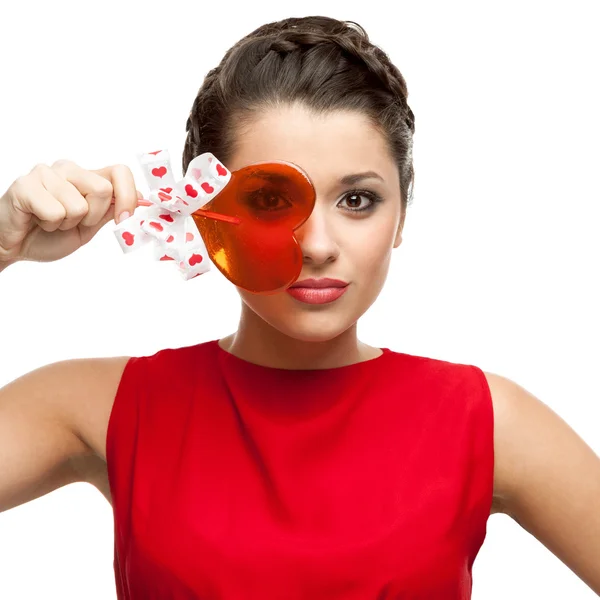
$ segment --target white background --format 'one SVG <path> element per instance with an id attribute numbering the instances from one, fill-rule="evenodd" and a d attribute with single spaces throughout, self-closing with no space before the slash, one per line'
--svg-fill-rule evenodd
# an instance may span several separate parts
<path id="1" fill-rule="evenodd" d="M 396 63 L 408 81 L 410 104 L 416 116 L 415 155 L 415 201 L 407 216 L 403 245 L 395 251 L 387 284 L 374 305 L 359 322 L 359 337 L 368 343 L 410 353 L 477 365 L 515 380 L 558 412 L 596 452 L 600 453 L 598 272 L 600 209 L 598 180 L 600 123 L 598 7 L 596 1 L 544 2 L 342 2 L 306 1 L 289 9 L 284 2 L 250 3 L 236 12 L 227 3 L 185 2 L 15 2 L 3 7 L 0 43 L 0 186 L 3 190 L 37 163 L 69 158 L 89 169 L 123 162 L 133 169 L 139 188 L 146 192 L 135 153 L 167 147 L 178 174 L 188 112 L 205 74 L 239 38 L 261 24 L 290 16 L 325 15 L 359 22 Z M 77 357 L 150 354 L 161 348 L 189 345 L 224 336 L 235 330 L 241 304 L 234 288 L 216 269 L 186 283 L 171 264 L 154 262 L 147 253 L 122 255 L 109 224 L 84 248 L 56 264 L 20 263 L 0 275 L 0 386 L 46 363 Z M 8 600 L 47 598 L 114 599 L 112 511 L 104 498 L 90 485 L 79 482 L 0 515 L 0 598 Z M 474 599 L 591 599 L 597 596 L 539 542 L 505 515 L 491 516 L 487 537 L 474 566 Z"/>

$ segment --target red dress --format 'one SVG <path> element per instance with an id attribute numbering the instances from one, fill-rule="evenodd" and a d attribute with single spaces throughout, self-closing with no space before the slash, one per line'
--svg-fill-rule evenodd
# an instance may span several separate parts
<path id="1" fill-rule="evenodd" d="M 463 600 L 471 597 L 472 565 L 485 537 L 493 490 L 493 414 L 490 390 L 480 368 L 382 349 L 383 355 L 357 364 L 321 370 L 288 370 L 256 365 L 226 352 L 214 340 L 189 347 L 161 350 L 151 356 L 130 358 L 123 374 L 108 424 L 107 461 L 115 523 L 114 569 L 119 600 L 231 600 L 235 599 L 286 600 Z"/>

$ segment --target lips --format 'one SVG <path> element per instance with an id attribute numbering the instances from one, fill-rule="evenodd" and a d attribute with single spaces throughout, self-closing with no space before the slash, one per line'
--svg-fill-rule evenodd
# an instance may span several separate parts
<path id="1" fill-rule="evenodd" d="M 342 287 L 328 287 L 324 288 L 306 287 L 301 286 L 288 288 L 286 291 L 290 296 L 303 303 L 310 304 L 328 304 L 338 299 L 345 293 L 349 286 L 346 285 Z"/>
<path id="2" fill-rule="evenodd" d="M 289 287 L 291 288 L 311 288 L 315 289 L 332 288 L 342 288 L 347 286 L 348 282 L 341 280 L 329 278 L 323 278 L 317 279 L 313 278 L 309 278 L 296 282 Z"/>

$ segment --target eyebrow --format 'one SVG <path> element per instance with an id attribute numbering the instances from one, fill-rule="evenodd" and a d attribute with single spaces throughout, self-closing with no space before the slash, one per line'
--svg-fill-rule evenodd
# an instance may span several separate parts
<path id="1" fill-rule="evenodd" d="M 351 185 L 355 184 L 364 179 L 373 178 L 378 179 L 384 181 L 382 177 L 377 173 L 372 171 L 365 172 L 347 175 L 341 178 L 340 183 L 344 185 Z"/>
<path id="2" fill-rule="evenodd" d="M 258 167 L 253 170 L 249 173 L 249 178 L 254 177 L 274 183 L 280 183 L 285 182 L 289 179 L 285 175 L 277 173 L 271 172 L 262 168 Z"/>

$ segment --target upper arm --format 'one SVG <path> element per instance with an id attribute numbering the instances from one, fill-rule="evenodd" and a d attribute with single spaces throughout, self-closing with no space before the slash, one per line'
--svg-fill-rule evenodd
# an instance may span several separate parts
<path id="1" fill-rule="evenodd" d="M 597 593 L 600 593 L 600 459 L 569 425 L 546 405 L 515 382 L 496 374 L 485 372 L 494 402 L 495 494 L 501 509 L 534 536 Z"/>
<path id="2" fill-rule="evenodd" d="M 101 429 L 95 417 L 106 412 L 114 394 L 127 357 L 81 359 L 58 362 L 41 367 L 22 376 L 0 389 L 0 512 L 37 498 L 63 486 L 78 481 L 88 481 L 86 465 L 98 460 L 98 451 L 89 441 L 94 429 Z"/>

